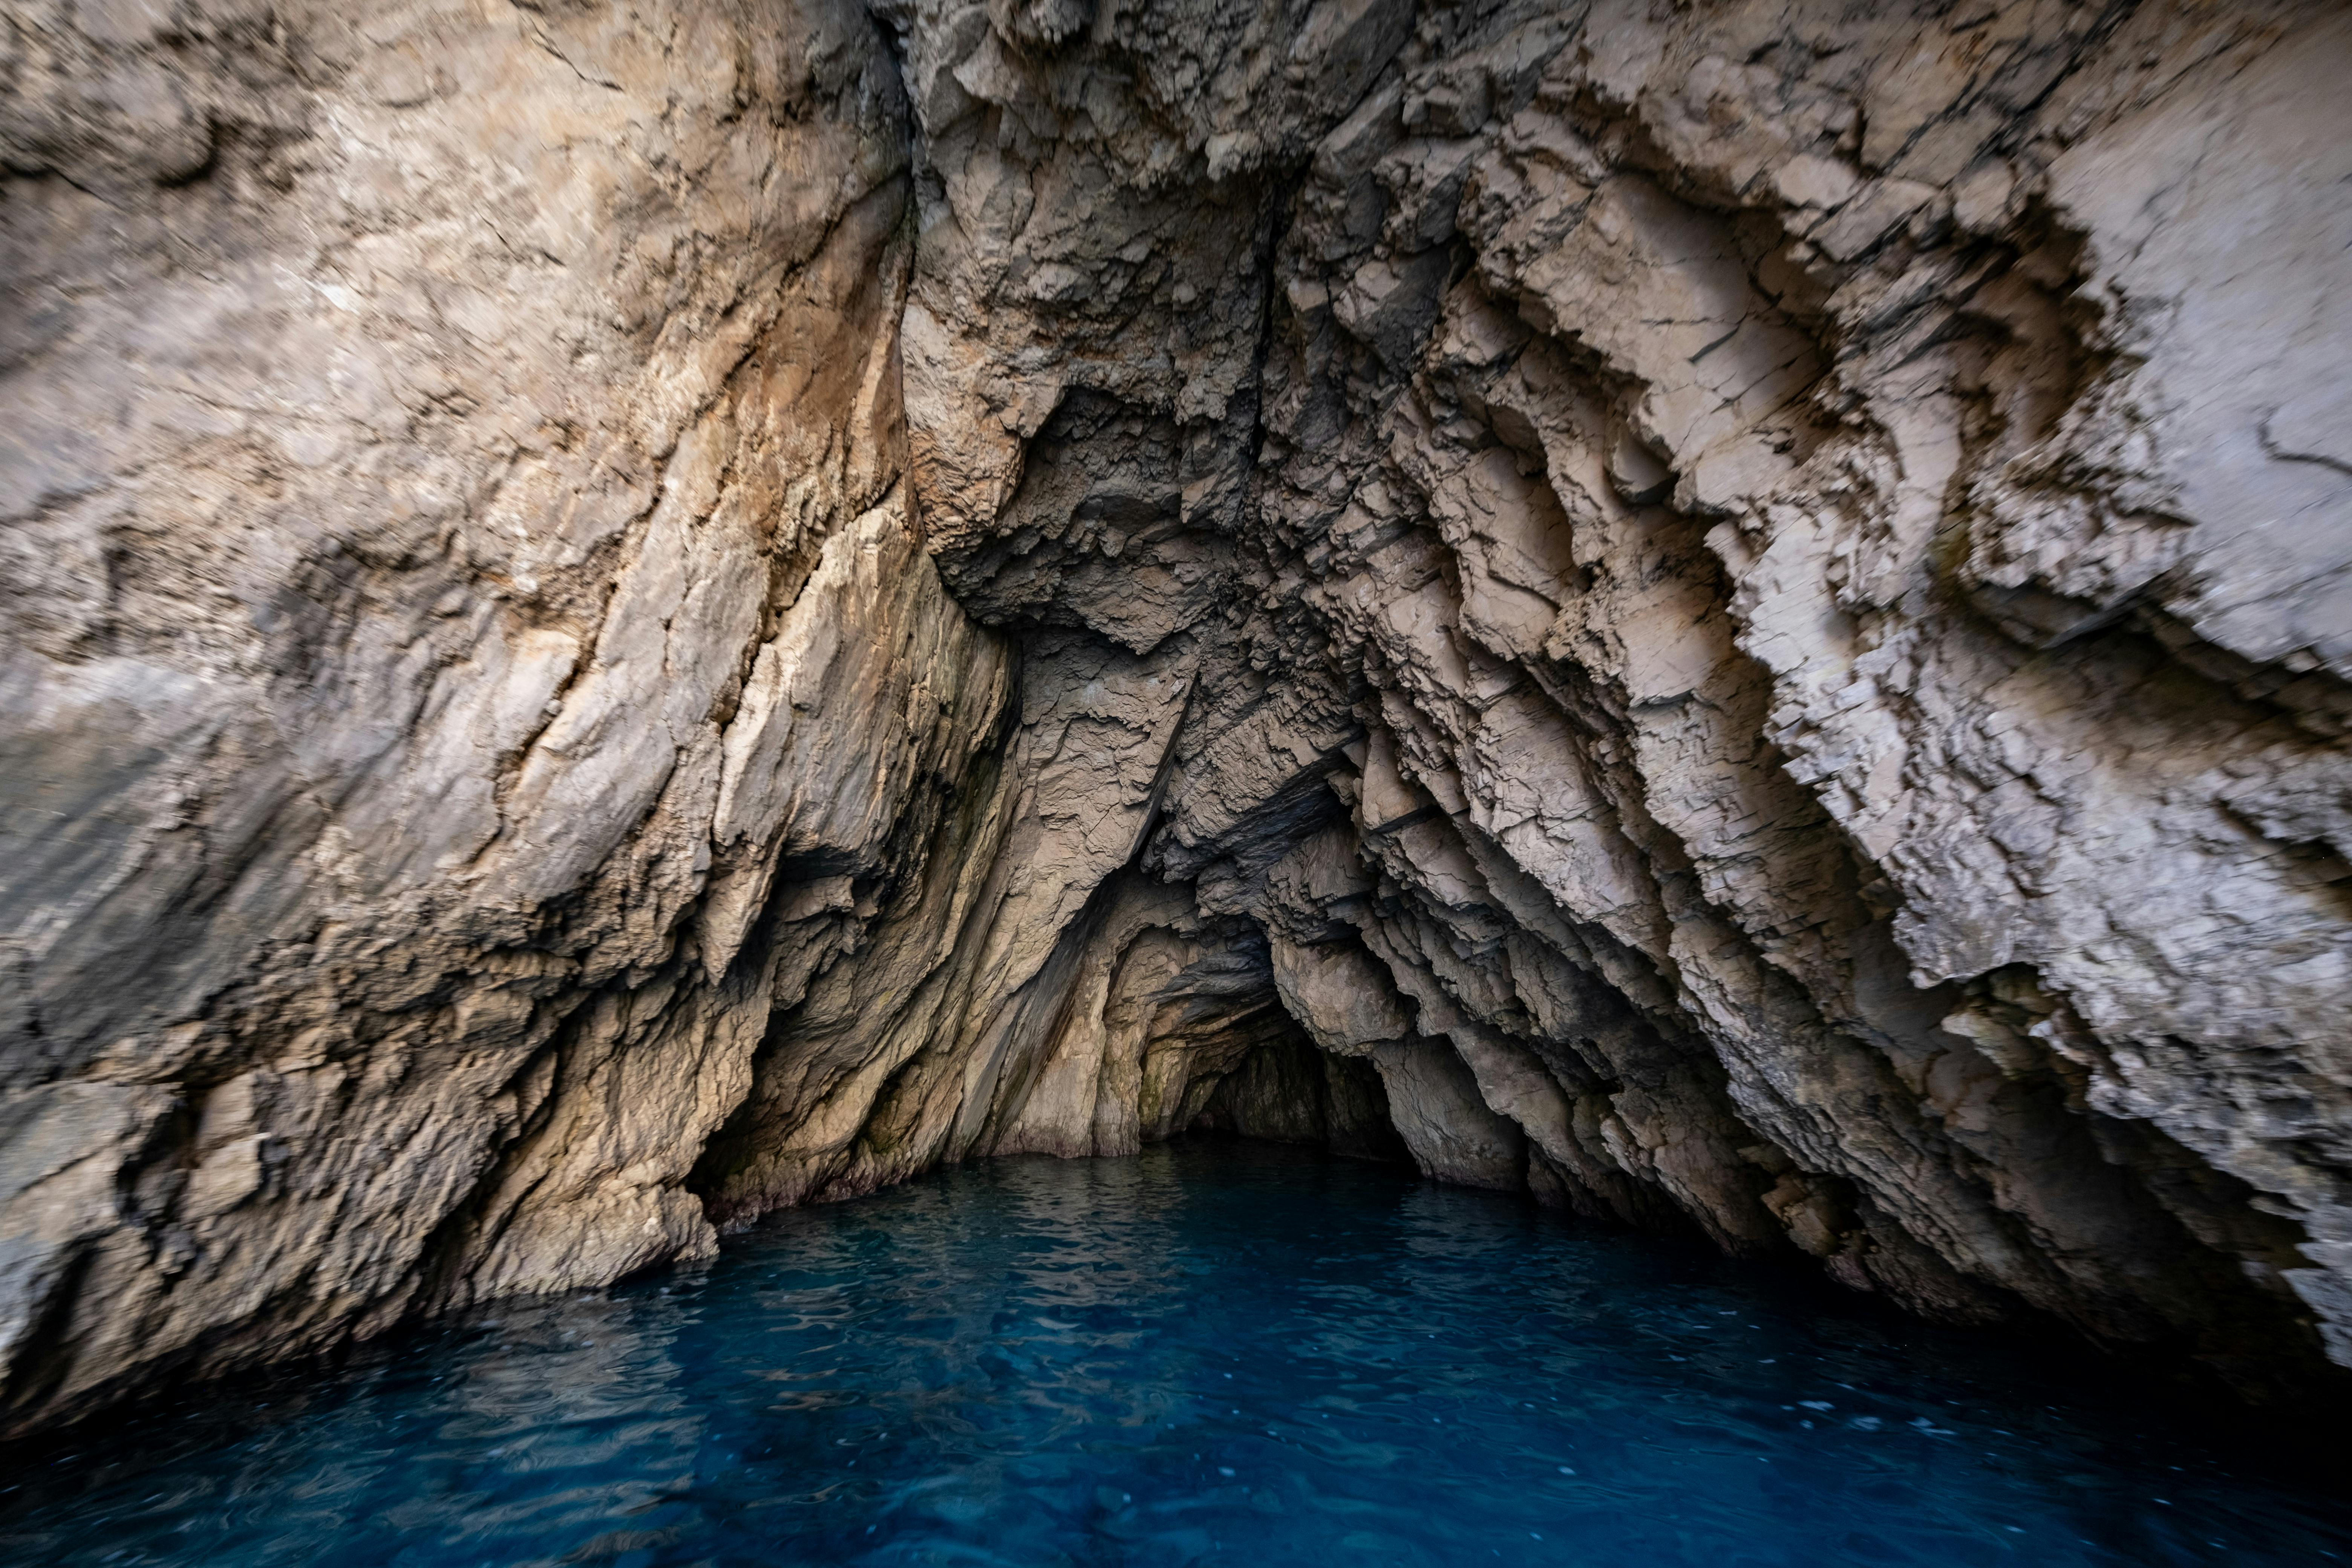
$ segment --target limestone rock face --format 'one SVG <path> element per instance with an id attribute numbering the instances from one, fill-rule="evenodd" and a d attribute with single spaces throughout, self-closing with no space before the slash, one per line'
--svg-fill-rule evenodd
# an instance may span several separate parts
<path id="1" fill-rule="evenodd" d="M 854 6 L 584 6 L 12 5 L 4 115 L 9 338 L 1 388 L 0 776 L 7 784 L 0 1008 L 0 1342 L 20 1419 L 64 1409 L 176 1363 L 210 1370 L 362 1333 L 436 1301 L 587 1282 L 713 1247 L 714 1231 L 685 1184 L 703 1144 L 742 1100 L 769 1017 L 859 930 L 861 889 L 893 877 L 996 734 L 1013 669 L 1003 643 L 954 611 L 910 531 L 901 479 L 896 330 L 906 279 L 908 142 L 898 70 Z"/>
<path id="2" fill-rule="evenodd" d="M 2352 22 L 2309 5 L 1276 0 L 436 3 L 0 0 L 0 229 L 12 304 L 0 322 L 0 1401 L 22 1429 L 153 1384 L 334 1345 L 434 1310 L 708 1254 L 722 1226 L 987 1153 L 1117 1154 L 1192 1126 L 1318 1142 L 1628 1224 L 1692 1226 L 1737 1253 L 1810 1255 L 1838 1279 L 1948 1321 L 2040 1318 L 2209 1364 L 2257 1393 L 2352 1358 Z"/>

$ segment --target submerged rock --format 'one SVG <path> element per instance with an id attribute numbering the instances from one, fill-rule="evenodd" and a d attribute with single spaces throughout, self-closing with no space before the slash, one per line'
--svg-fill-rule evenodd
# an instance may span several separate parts
<path id="1" fill-rule="evenodd" d="M 1811 1255 L 1840 1280 L 1949 1321 L 2047 1316 L 2273 1391 L 2352 1353 L 2352 1069 L 2336 1047 L 2352 988 L 2352 482 L 2348 23 L 2306 6 L 1320 4 L 606 5 L 12 4 L 5 16 L 0 637 L 0 1368 L 19 1430 L 153 1384 L 317 1349 L 479 1298 L 586 1286 L 713 1248 L 719 1227 L 990 1152 L 1124 1153 L 1195 1123 L 1333 1145 L 1638 1226 L 1691 1225 L 1736 1253 Z"/>

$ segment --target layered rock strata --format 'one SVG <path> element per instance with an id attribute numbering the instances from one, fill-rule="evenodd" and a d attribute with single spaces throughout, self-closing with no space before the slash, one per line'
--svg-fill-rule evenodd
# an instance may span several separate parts
<path id="1" fill-rule="evenodd" d="M 345 1342 L 425 1312 L 709 1254 L 719 1227 L 987 1153 L 1115 1154 L 1196 1124 L 1412 1158 L 1432 1174 L 1791 1258 L 1946 1321 L 2039 1320 L 2209 1363 L 2256 1393 L 2352 1357 L 2352 1069 L 2338 1039 L 2352 988 L 2352 374 L 2347 18 L 2305 5 L 1229 3 L 475 5 L 13 0 L 0 73 L 10 310 L 0 323 L 0 1367 L 17 1430 L 152 1384 Z"/>

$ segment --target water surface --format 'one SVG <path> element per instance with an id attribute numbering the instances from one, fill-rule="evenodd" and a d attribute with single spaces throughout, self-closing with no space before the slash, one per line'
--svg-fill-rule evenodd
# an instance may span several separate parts
<path id="1" fill-rule="evenodd" d="M 1383 1168 L 1233 1142 L 1173 1146 L 1125 1161 L 1009 1160 L 930 1177 L 866 1200 L 791 1214 L 735 1242 L 704 1276 L 665 1275 L 412 1339 L 373 1368 L 236 1400 L 218 1390 L 10 1460 L 0 1494 L 0 1561 L 44 1564 L 832 1564 L 1482 1563 L 1806 1568 L 1840 1564 L 2126 1565 L 2352 1562 L 2352 1510 L 2247 1444 L 2254 1426 L 2178 1414 L 2007 1342 L 1924 1329 L 1803 1280 L 1541 1214 L 1517 1199 L 1434 1186 Z"/>

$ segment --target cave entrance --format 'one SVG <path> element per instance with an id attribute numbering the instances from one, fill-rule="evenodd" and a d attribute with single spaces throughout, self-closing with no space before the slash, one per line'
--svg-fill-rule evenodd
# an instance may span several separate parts
<path id="1" fill-rule="evenodd" d="M 1302 1037 L 1287 1035 L 1256 1046 L 1229 1072 L 1197 1079 L 1190 1086 L 1180 1129 L 1184 1133 L 1316 1146 L 1344 1157 L 1399 1163 L 1411 1163 L 1412 1154 L 1393 1123 L 1387 1088 L 1371 1060 L 1325 1053 Z"/>

